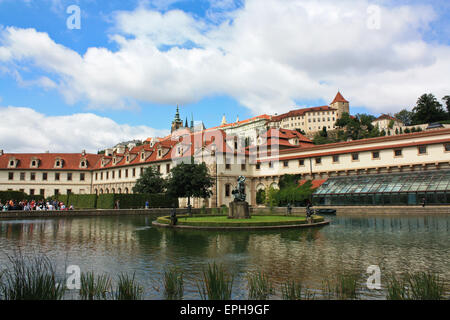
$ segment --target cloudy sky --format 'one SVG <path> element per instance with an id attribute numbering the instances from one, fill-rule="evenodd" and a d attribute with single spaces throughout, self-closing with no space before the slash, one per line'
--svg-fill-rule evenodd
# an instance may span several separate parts
<path id="1" fill-rule="evenodd" d="M 78 152 L 84 149 L 93 152 L 124 140 L 167 134 L 177 103 L 181 106 L 182 118 L 202 120 L 208 128 L 219 124 L 224 113 L 230 122 L 264 113 L 275 114 L 301 107 L 329 104 L 339 89 L 350 103 L 352 113 L 366 112 L 377 115 L 383 112 L 396 112 L 403 108 L 411 109 L 420 94 L 433 92 L 439 99 L 450 92 L 450 1 L 378 0 L 146 0 L 0 0 L 0 148 L 8 152 Z M 80 29 L 67 27 L 78 21 L 69 8 L 74 5 L 80 10 Z"/>

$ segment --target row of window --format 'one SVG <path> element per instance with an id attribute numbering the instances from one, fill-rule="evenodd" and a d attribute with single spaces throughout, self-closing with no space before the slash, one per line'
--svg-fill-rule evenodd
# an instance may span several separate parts
<path id="1" fill-rule="evenodd" d="M 109 171 L 103 171 L 99 173 L 97 171 L 95 174 L 95 180 L 103 180 L 116 179 L 116 171 L 117 173 L 117 179 L 121 179 L 122 177 L 122 170 L 124 174 L 123 173 L 124 178 L 128 178 L 131 171 L 131 175 L 133 178 L 136 177 L 136 168 L 132 168 L 132 169 L 117 170 Z M 170 164 L 166 164 L 166 173 L 169 173 L 171 169 L 171 165 Z M 158 165 L 154 167 L 156 168 L 158 172 L 161 172 L 161 167 L 162 166 Z M 144 171 L 144 167 L 140 167 L 140 176 L 142 176 Z"/>
<path id="2" fill-rule="evenodd" d="M 319 115 L 317 116 L 326 115 L 333 115 L 336 113 L 333 111 L 323 111 L 321 112 L 313 112 L 308 115 L 310 116 L 314 116 Z M 292 120 L 290 121 L 304 119 L 305 116 L 303 114 L 302 116 L 294 117 L 290 117 L 282 119 L 282 121 L 287 121 Z M 329 119 L 328 121 L 330 121 Z"/>
<path id="3" fill-rule="evenodd" d="M 427 146 L 417 146 L 418 155 L 427 155 Z M 403 157 L 403 149 L 394 149 L 393 154 L 394 152 L 394 157 Z M 372 159 L 377 160 L 381 159 L 379 151 L 372 151 Z M 332 163 L 339 163 L 340 159 L 340 155 L 332 155 Z M 352 161 L 359 161 L 359 153 L 352 153 L 351 156 Z M 316 165 L 322 164 L 322 157 L 316 157 L 314 161 Z M 445 151 L 450 153 L 450 144 L 444 144 Z M 299 162 L 299 166 L 305 166 L 305 160 L 300 158 Z M 283 167 L 289 167 L 289 161 L 283 161 Z M 273 162 L 269 160 L 268 165 L 269 168 L 273 168 Z M 260 170 L 262 164 L 258 163 L 256 166 L 256 170 Z"/>
<path id="4" fill-rule="evenodd" d="M 37 175 L 35 172 L 30 172 L 29 179 L 31 181 L 36 181 Z M 15 172 L 9 172 L 8 175 L 8 180 L 12 182 L 15 178 Z M 26 174 L 25 172 L 21 172 L 20 174 L 19 172 L 19 180 L 21 181 L 25 181 L 26 179 Z M 61 181 L 61 173 L 54 173 L 54 181 Z M 42 174 L 42 181 L 48 181 L 49 179 L 49 174 L 45 172 L 43 173 Z M 66 176 L 66 180 L 69 181 L 73 181 L 73 173 L 67 173 Z M 85 173 L 80 173 L 79 176 L 79 181 L 85 181 Z"/>

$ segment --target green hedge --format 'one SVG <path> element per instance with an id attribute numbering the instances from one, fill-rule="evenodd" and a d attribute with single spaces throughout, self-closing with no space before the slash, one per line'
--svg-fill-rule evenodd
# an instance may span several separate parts
<path id="1" fill-rule="evenodd" d="M 119 209 L 131 209 L 144 208 L 147 200 L 149 201 L 149 208 L 169 208 L 174 207 L 178 208 L 179 204 L 177 198 L 173 198 L 164 194 L 103 194 L 98 196 L 97 203 L 97 209 L 113 209 L 116 201 L 119 200 Z"/>
<path id="2" fill-rule="evenodd" d="M 113 209 L 114 207 L 114 194 L 102 194 L 98 196 L 97 201 L 97 209 Z"/>
<path id="3" fill-rule="evenodd" d="M 68 206 L 73 205 L 75 209 L 95 209 L 97 204 L 97 196 L 94 194 L 71 194 L 68 196 L 68 200 L 67 204 Z"/>
<path id="4" fill-rule="evenodd" d="M 70 206 L 68 204 L 68 195 L 60 194 L 59 193 L 56 197 L 56 200 L 60 202 L 63 202 L 66 206 Z"/>
<path id="5" fill-rule="evenodd" d="M 34 200 L 38 201 L 44 199 L 44 197 L 40 195 L 34 195 L 32 196 L 20 191 L 0 191 L 0 199 L 3 203 L 10 200 L 18 201 L 27 200 L 29 201 Z"/>

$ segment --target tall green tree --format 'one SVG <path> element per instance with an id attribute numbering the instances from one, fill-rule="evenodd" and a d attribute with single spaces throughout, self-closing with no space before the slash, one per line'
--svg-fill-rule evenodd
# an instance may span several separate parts
<path id="1" fill-rule="evenodd" d="M 414 125 L 418 124 L 422 124 L 436 122 L 447 119 L 447 115 L 443 108 L 442 104 L 439 102 L 433 94 L 423 94 L 417 101 L 417 103 L 413 110 L 414 113 L 413 118 L 413 123 Z"/>
<path id="2" fill-rule="evenodd" d="M 161 174 L 156 168 L 151 166 L 146 168 L 141 177 L 137 181 L 133 189 L 133 193 L 146 193 L 151 194 L 164 192 L 165 185 L 166 183 Z"/>
<path id="3" fill-rule="evenodd" d="M 406 109 L 402 109 L 402 110 L 394 115 L 394 117 L 402 122 L 406 126 L 408 126 L 412 124 L 413 112 L 409 111 Z"/>
<path id="4" fill-rule="evenodd" d="M 211 176 L 205 163 L 197 164 L 192 160 L 190 164 L 185 164 L 184 162 L 174 167 L 171 171 L 167 183 L 167 193 L 176 197 L 188 197 L 188 207 L 190 204 L 190 197 L 205 198 L 209 198 L 212 193 L 210 189 L 214 184 L 214 180 Z"/>

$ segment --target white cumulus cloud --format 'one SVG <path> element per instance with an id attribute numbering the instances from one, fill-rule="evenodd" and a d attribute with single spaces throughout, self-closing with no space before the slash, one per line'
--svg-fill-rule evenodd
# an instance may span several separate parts
<path id="1" fill-rule="evenodd" d="M 368 28 L 370 2 L 365 0 L 321 0 L 247 0 L 243 7 L 222 13 L 223 19 L 210 20 L 198 18 L 179 10 L 167 10 L 162 13 L 143 5 L 132 11 L 116 12 L 113 20 L 115 24 L 109 36 L 118 46 L 117 50 L 91 47 L 82 55 L 53 41 L 47 34 L 33 29 L 7 28 L 0 32 L 0 62 L 11 68 L 30 62 L 44 72 L 40 82 L 46 88 L 57 87 L 70 103 L 86 99 L 93 106 L 104 108 L 127 108 L 131 104 L 141 101 L 163 104 L 189 103 L 215 95 L 229 95 L 257 114 L 264 112 L 273 113 L 289 110 L 296 100 L 332 99 L 339 88 L 352 105 L 364 106 L 375 112 L 390 112 L 413 105 L 418 96 L 426 92 L 433 92 L 439 98 L 449 93 L 450 81 L 450 47 L 435 43 L 428 43 L 423 40 L 423 33 L 438 15 L 430 5 L 396 6 L 394 2 L 384 1 L 387 5 L 380 7 L 379 29 Z M 230 2 L 211 1 L 212 8 L 234 8 Z"/>
<path id="2" fill-rule="evenodd" d="M 51 152 L 80 152 L 84 150 L 95 153 L 99 150 L 113 146 L 120 142 L 157 136 L 164 136 L 169 133 L 164 130 L 158 130 L 145 126 L 139 126 L 121 125 L 108 118 L 89 113 L 82 113 L 65 116 L 47 116 L 30 108 L 8 106 L 10 107 L 0 107 L 0 118 L 2 123 L 0 127 L 0 148 L 7 152 L 43 152 L 47 150 Z"/>

